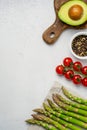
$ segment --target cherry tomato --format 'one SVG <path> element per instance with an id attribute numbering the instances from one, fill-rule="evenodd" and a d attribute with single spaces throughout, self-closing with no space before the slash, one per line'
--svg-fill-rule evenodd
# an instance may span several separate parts
<path id="1" fill-rule="evenodd" d="M 73 83 L 78 84 L 80 84 L 82 79 L 80 75 L 74 75 L 73 78 Z"/>
<path id="2" fill-rule="evenodd" d="M 64 72 L 64 66 L 62 65 L 58 65 L 56 68 L 56 73 L 62 75 Z"/>
<path id="3" fill-rule="evenodd" d="M 82 69 L 82 65 L 81 62 L 77 61 L 78 62 L 74 62 L 73 67 L 74 70 L 76 71 L 80 71 Z"/>
<path id="4" fill-rule="evenodd" d="M 87 77 L 86 77 L 82 79 L 82 83 L 86 88 L 87 86 Z"/>
<path id="5" fill-rule="evenodd" d="M 72 65 L 73 63 L 73 62 L 72 58 L 68 57 L 67 57 L 63 60 L 63 64 L 68 67 Z"/>
<path id="6" fill-rule="evenodd" d="M 87 66 L 84 66 L 81 70 L 83 74 L 87 75 Z"/>
<path id="7" fill-rule="evenodd" d="M 68 79 L 72 79 L 74 75 L 74 72 L 72 70 L 68 70 L 65 74 L 64 76 Z"/>

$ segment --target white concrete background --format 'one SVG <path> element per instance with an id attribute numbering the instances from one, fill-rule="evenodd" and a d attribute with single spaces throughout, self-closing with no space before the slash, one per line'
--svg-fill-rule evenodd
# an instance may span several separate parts
<path id="1" fill-rule="evenodd" d="M 84 97 L 87 97 L 87 88 L 85 88 L 81 86 L 75 86 L 72 82 L 68 81 L 64 79 L 66 78 L 57 76 L 55 72 L 55 68 L 58 64 L 62 64 L 63 57 L 70 56 L 75 60 L 77 60 L 72 55 L 69 50 L 69 43 L 71 36 L 75 33 L 79 31 L 77 30 L 68 30 L 64 31 L 60 37 L 54 45 L 50 46 L 45 43 L 42 38 L 42 34 L 47 27 L 51 25 L 54 21 L 55 19 L 55 15 L 53 7 L 53 0 L 43 0 L 0 0 L 0 130 L 28 130 L 28 126 L 25 122 L 24 123 L 25 119 L 29 118 L 32 113 L 32 109 L 39 107 L 41 105 L 49 90 L 54 83 L 54 81 L 57 81 L 63 84 L 63 85 L 71 87 L 73 89 Z M 86 65 L 87 61 L 83 61 L 82 63 Z M 81 31 L 87 31 L 87 30 L 78 30 Z"/>

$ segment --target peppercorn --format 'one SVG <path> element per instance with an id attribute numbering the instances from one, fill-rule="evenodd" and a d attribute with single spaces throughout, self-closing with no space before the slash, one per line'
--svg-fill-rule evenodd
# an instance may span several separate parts
<path id="1" fill-rule="evenodd" d="M 74 39 L 72 42 L 72 49 L 75 54 L 82 57 L 85 56 L 87 56 L 87 36 L 85 35 L 80 35 L 75 38 Z"/>

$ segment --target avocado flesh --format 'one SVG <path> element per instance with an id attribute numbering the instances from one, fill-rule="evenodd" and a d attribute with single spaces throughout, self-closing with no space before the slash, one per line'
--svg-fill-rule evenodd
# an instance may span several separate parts
<path id="1" fill-rule="evenodd" d="M 61 6 L 58 12 L 58 16 L 60 20 L 67 24 L 74 26 L 77 26 L 82 24 L 87 21 L 87 7 L 86 3 L 82 2 L 84 1 L 78 0 L 70 0 L 70 1 L 66 3 Z M 80 5 L 83 9 L 83 13 L 81 18 L 77 20 L 74 20 L 69 17 L 68 13 L 69 9 L 74 5 Z"/>

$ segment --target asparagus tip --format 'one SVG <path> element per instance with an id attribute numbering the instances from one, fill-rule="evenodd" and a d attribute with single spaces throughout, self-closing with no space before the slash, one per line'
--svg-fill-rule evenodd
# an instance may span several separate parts
<path id="1" fill-rule="evenodd" d="M 37 112 L 41 109 L 37 108 L 32 110 L 35 112 Z"/>
<path id="2" fill-rule="evenodd" d="M 43 107 L 45 108 L 46 104 L 47 103 L 43 103 Z"/>
<path id="3" fill-rule="evenodd" d="M 47 99 L 48 104 L 50 105 L 52 102 L 50 99 Z"/>
<path id="4" fill-rule="evenodd" d="M 34 118 L 36 117 L 36 114 L 34 114 L 30 115 Z"/>
<path id="5" fill-rule="evenodd" d="M 39 114 L 32 114 L 32 116 L 34 119 L 41 120 L 43 119 L 43 115 Z"/>
<path id="6" fill-rule="evenodd" d="M 32 118 L 33 119 L 28 119 L 24 121 L 27 123 L 34 123 L 34 119 Z"/>
<path id="7" fill-rule="evenodd" d="M 58 98 L 57 97 L 54 93 L 52 96 L 52 97 L 54 101 Z"/>

